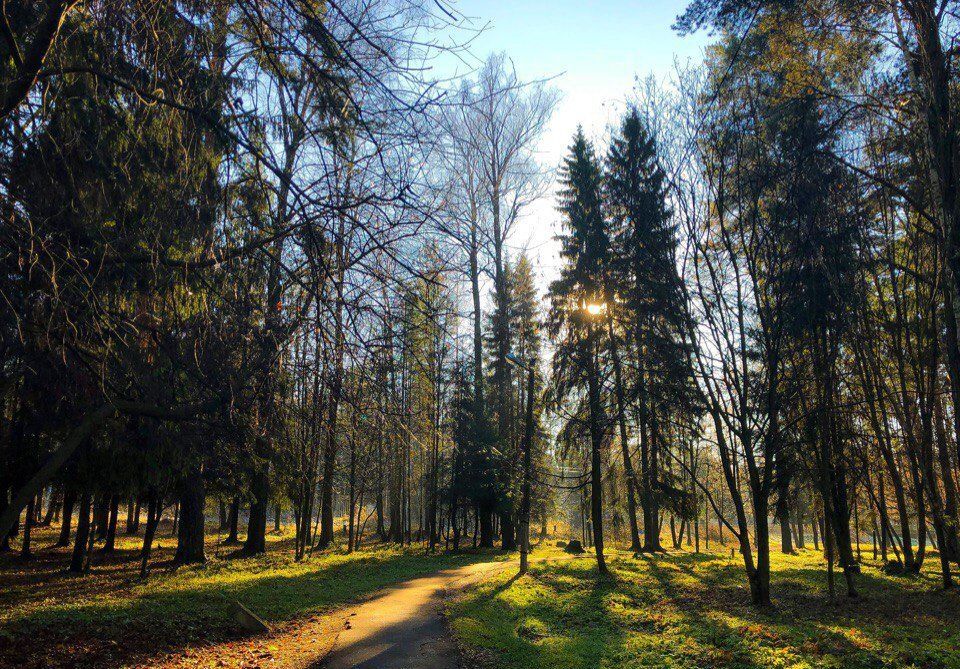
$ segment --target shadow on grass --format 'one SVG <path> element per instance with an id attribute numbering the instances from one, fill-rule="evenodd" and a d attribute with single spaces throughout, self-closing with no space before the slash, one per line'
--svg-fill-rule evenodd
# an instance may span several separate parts
<path id="1" fill-rule="evenodd" d="M 832 604 L 826 597 L 824 572 L 817 564 L 775 568 L 772 574 L 773 609 L 758 609 L 747 604 L 748 593 L 743 585 L 744 574 L 732 564 L 706 572 L 694 572 L 685 560 L 668 560 L 669 568 L 653 559 L 646 565 L 668 600 L 674 605 L 689 633 L 700 643 L 710 643 L 733 654 L 737 666 L 767 666 L 767 657 L 792 655 L 816 663 L 849 667 L 927 666 L 932 667 L 960 666 L 960 656 L 950 639 L 959 637 L 960 599 L 951 593 L 908 586 L 872 570 L 866 570 L 856 578 L 860 597 L 853 599 L 840 597 Z"/>
<path id="2" fill-rule="evenodd" d="M 8 618 L 0 642 L 0 666 L 30 666 L 47 650 L 54 653 L 72 649 L 74 666 L 95 667 L 126 666 L 133 658 L 149 664 L 150 658 L 178 651 L 195 644 L 235 638 L 239 635 L 231 615 L 232 601 L 240 601 L 269 623 L 276 624 L 326 611 L 360 599 L 387 585 L 442 569 L 495 559 L 494 554 L 430 555 L 422 552 L 385 550 L 371 553 L 328 554 L 298 563 L 269 554 L 259 559 L 209 561 L 206 565 L 182 569 L 170 575 L 156 573 L 156 577 L 142 584 L 130 580 L 104 597 L 89 596 L 78 601 L 58 600 Z M 49 657 L 37 666 L 59 666 L 57 660 Z"/>
<path id="3" fill-rule="evenodd" d="M 571 559 L 553 563 L 541 562 L 533 564 L 528 575 L 524 577 L 513 576 L 508 580 L 495 583 L 471 596 L 454 607 L 454 624 L 460 637 L 474 645 L 484 646 L 496 653 L 499 667 L 548 667 L 591 668 L 599 666 L 604 657 L 622 647 L 624 635 L 610 616 L 610 598 L 619 586 L 614 578 L 599 578 L 595 567 L 584 560 Z M 568 571 L 575 573 L 573 577 L 563 576 Z"/>
<path id="4" fill-rule="evenodd" d="M 868 567 L 858 579 L 861 597 L 832 604 L 827 600 L 823 573 L 815 553 L 777 560 L 771 576 L 775 607 L 761 610 L 751 606 L 742 563 L 723 554 L 668 553 L 631 558 L 621 553 L 611 564 L 615 580 L 597 581 L 595 568 L 587 559 L 537 564 L 527 579 L 491 584 L 454 607 L 452 616 L 457 634 L 468 646 L 478 646 L 495 654 L 497 667 L 550 669 L 604 666 L 645 667 L 735 667 L 746 669 L 775 666 L 857 667 L 867 669 L 907 666 L 960 667 L 960 597 L 931 588 L 928 581 L 905 584 Z"/>

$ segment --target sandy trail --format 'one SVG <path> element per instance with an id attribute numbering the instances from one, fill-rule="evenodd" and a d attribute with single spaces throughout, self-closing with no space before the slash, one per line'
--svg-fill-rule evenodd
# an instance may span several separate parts
<path id="1" fill-rule="evenodd" d="M 325 669 L 458 669 L 457 649 L 447 630 L 442 610 L 444 592 L 465 587 L 501 569 L 517 567 L 513 562 L 487 562 L 441 571 L 431 575 L 407 581 L 385 589 L 373 598 L 347 610 L 347 620 L 331 652 L 319 666 Z"/>

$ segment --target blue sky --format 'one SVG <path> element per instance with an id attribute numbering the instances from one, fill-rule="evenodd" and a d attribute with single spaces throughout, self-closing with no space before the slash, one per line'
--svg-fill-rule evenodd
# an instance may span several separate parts
<path id="1" fill-rule="evenodd" d="M 606 127 L 617 119 L 634 86 L 637 77 L 665 77 L 672 70 L 675 59 L 700 61 L 706 36 L 680 37 L 670 27 L 687 0 L 599 0 L 594 2 L 567 0 L 461 0 L 451 3 L 477 27 L 487 27 L 474 41 L 471 50 L 480 61 L 490 52 L 506 51 L 523 79 L 556 77 L 552 83 L 563 96 L 538 148 L 540 160 L 548 167 L 555 167 L 561 159 L 579 122 L 590 137 L 602 143 Z M 532 207 L 516 231 L 510 245 L 516 249 L 526 247 L 540 271 L 539 281 L 544 290 L 556 271 L 556 244 L 551 240 L 557 229 L 552 188 L 546 198 Z"/>

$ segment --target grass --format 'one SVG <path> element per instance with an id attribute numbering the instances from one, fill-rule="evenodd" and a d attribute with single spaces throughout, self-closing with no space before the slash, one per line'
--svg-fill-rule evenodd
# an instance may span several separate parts
<path id="1" fill-rule="evenodd" d="M 536 550 L 529 575 L 517 579 L 513 569 L 499 571 L 449 605 L 450 625 L 469 656 L 498 669 L 686 667 L 905 668 L 960 667 L 960 595 L 939 590 L 935 556 L 927 555 L 926 571 L 915 579 L 883 575 L 876 562 L 866 560 L 858 580 L 859 599 L 828 602 L 822 553 L 808 550 L 793 556 L 773 555 L 773 610 L 751 608 L 741 563 L 728 552 L 676 552 L 637 559 L 627 552 L 609 551 L 611 578 L 599 579 L 591 555 L 572 559 L 554 547 Z M 384 586 L 445 568 L 486 560 L 515 558 L 502 554 L 432 555 L 419 548 L 375 547 L 349 555 L 335 551 L 317 554 L 299 563 L 293 561 L 290 535 L 272 535 L 266 556 L 236 559 L 210 535 L 207 565 L 172 570 L 169 565 L 175 541 L 163 534 L 149 580 L 137 579 L 139 537 L 120 538 L 116 555 L 100 558 L 86 578 L 65 573 L 69 550 L 45 548 L 54 541 L 52 531 L 42 529 L 36 539 L 36 558 L 24 563 L 12 555 L 0 556 L 0 667 L 81 666 L 85 667 L 172 666 L 194 651 L 219 662 L 240 636 L 231 615 L 231 603 L 237 599 L 280 630 L 309 629 L 307 621 L 364 598 Z"/>
<path id="2" fill-rule="evenodd" d="M 215 643 L 238 635 L 231 611 L 232 601 L 240 601 L 269 623 L 282 624 L 329 611 L 362 598 L 387 585 L 452 566 L 493 559 L 491 555 L 429 554 L 420 548 L 379 547 L 348 554 L 336 551 L 317 554 L 298 563 L 293 560 L 291 538 L 273 536 L 266 555 L 255 558 L 227 558 L 228 549 L 217 548 L 214 535 L 209 543 L 207 564 L 174 570 L 164 563 L 172 556 L 174 540 L 162 536 L 157 557 L 159 565 L 145 582 L 137 578 L 136 552 L 141 540 L 135 537 L 119 539 L 117 554 L 96 564 L 90 574 L 81 578 L 65 572 L 69 551 L 45 548 L 54 538 L 40 534 L 36 559 L 24 563 L 9 555 L 0 559 L 0 666 L 61 666 L 67 657 L 87 656 L 98 659 L 75 666 L 125 666 L 124 657 L 153 657 L 196 645 Z M 120 659 L 99 662 L 106 651 Z"/>
<path id="3" fill-rule="evenodd" d="M 514 571 L 501 572 L 449 607 L 450 624 L 461 644 L 498 669 L 528 668 L 547 669 L 663 667 L 794 668 L 830 667 L 855 669 L 960 667 L 960 595 L 939 590 L 935 571 L 910 579 L 885 576 L 875 563 L 867 561 L 858 580 L 860 598 L 828 602 L 822 553 L 806 550 L 793 557 L 774 553 L 772 566 L 773 610 L 762 611 L 751 607 L 741 562 L 725 553 L 676 552 L 654 557 L 633 557 L 631 553 L 610 551 L 611 578 L 600 579 L 590 555 L 566 560 L 556 548 L 546 549 L 548 561 L 533 561 L 529 575 L 517 579 Z M 932 571 L 937 556 L 927 556 L 927 565 Z"/>

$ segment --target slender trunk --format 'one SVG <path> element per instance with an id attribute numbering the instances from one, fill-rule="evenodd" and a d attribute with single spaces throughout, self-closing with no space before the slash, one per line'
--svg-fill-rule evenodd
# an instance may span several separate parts
<path id="1" fill-rule="evenodd" d="M 147 520 L 140 559 L 140 578 L 146 578 L 148 563 L 152 549 L 153 542 L 160 519 L 162 509 L 159 497 L 155 494 L 150 494 L 148 498 Z"/>
<path id="2" fill-rule="evenodd" d="M 110 497 L 109 509 L 108 525 L 105 538 L 105 544 L 102 550 L 105 553 L 112 553 L 115 549 L 115 545 L 118 519 L 120 498 L 118 494 L 115 494 Z"/>
<path id="3" fill-rule="evenodd" d="M 492 548 L 494 544 L 493 517 L 493 513 L 492 504 L 487 503 L 483 503 L 478 506 L 479 522 L 479 547 L 484 548 Z"/>
<path id="4" fill-rule="evenodd" d="M 336 422 L 338 412 L 341 384 L 340 373 L 336 370 L 331 382 L 328 408 L 326 440 L 323 457 L 323 472 L 321 486 L 321 520 L 320 535 L 317 545 L 318 550 L 329 547 L 333 543 L 334 527 L 333 498 L 333 483 L 338 445 L 336 434 L 337 430 Z"/>
<path id="5" fill-rule="evenodd" d="M 79 574 L 83 573 L 84 569 L 90 526 L 91 494 L 87 491 L 81 493 L 78 514 L 77 530 L 76 532 L 74 546 L 69 569 L 71 572 Z"/>
<path id="6" fill-rule="evenodd" d="M 520 574 L 526 574 L 528 567 L 528 555 L 530 548 L 531 481 L 532 477 L 532 457 L 534 422 L 535 373 L 532 367 L 527 370 L 527 382 L 525 423 L 523 439 L 523 464 L 520 517 L 521 522 L 520 533 Z"/>
<path id="7" fill-rule="evenodd" d="M 127 507 L 127 514 L 125 526 L 125 534 L 132 535 L 136 533 L 136 527 L 135 520 L 139 515 L 139 501 L 132 498 L 128 500 Z"/>
<path id="8" fill-rule="evenodd" d="M 777 503 L 777 515 L 780 526 L 781 534 L 781 552 L 785 554 L 793 554 L 795 550 L 792 542 L 791 527 L 788 478 L 783 470 L 778 473 L 778 479 L 779 497 Z"/>
<path id="9" fill-rule="evenodd" d="M 224 542 L 225 545 L 239 544 L 238 532 L 239 526 L 239 517 L 241 501 L 240 496 L 235 496 L 232 500 L 228 510 L 227 523 L 228 535 Z"/>
<path id="10" fill-rule="evenodd" d="M 812 520 L 812 536 L 814 544 L 814 549 L 818 551 L 820 550 L 819 540 L 820 532 L 819 534 L 820 525 L 819 514 L 815 511 Z"/>
<path id="11" fill-rule="evenodd" d="M 589 324 L 588 342 L 588 389 L 589 417 L 591 440 L 591 518 L 593 539 L 599 574 L 606 574 L 607 570 L 604 553 L 601 454 L 603 435 L 602 427 L 606 421 L 603 415 L 600 393 L 600 383 L 598 375 L 593 327 Z"/>
<path id="12" fill-rule="evenodd" d="M 104 541 L 108 530 L 110 509 L 110 496 L 103 494 L 95 505 L 95 513 L 96 541 Z"/>
<path id="13" fill-rule="evenodd" d="M 63 501 L 63 505 L 61 515 L 61 527 L 59 537 L 55 547 L 64 547 L 68 546 L 70 542 L 73 508 L 77 499 L 77 493 L 71 489 L 64 490 Z"/>
<path id="14" fill-rule="evenodd" d="M 628 435 L 626 425 L 626 404 L 623 384 L 621 363 L 613 326 L 612 310 L 608 309 L 607 314 L 608 337 L 614 372 L 615 391 L 617 403 L 617 414 L 622 456 L 627 487 L 627 507 L 631 541 L 630 550 L 637 553 L 641 547 L 636 505 L 636 479 L 629 447 Z"/>
<path id="15" fill-rule="evenodd" d="M 32 557 L 31 550 L 31 531 L 36 522 L 35 516 L 36 508 L 36 501 L 32 497 L 27 504 L 24 524 L 22 536 L 21 553 L 21 559 L 27 559 Z"/>
<path id="16" fill-rule="evenodd" d="M 937 448 L 937 457 L 940 474 L 943 484 L 943 528 L 945 543 L 940 547 L 947 555 L 948 560 L 960 562 L 960 537 L 958 537 L 958 495 L 950 453 L 949 442 L 946 429 L 943 404 L 939 395 L 935 400 Z"/>
<path id="17" fill-rule="evenodd" d="M 62 486 L 58 486 L 52 491 L 46 512 L 39 524 L 44 527 L 49 527 L 54 521 L 56 515 L 60 510 L 63 494 L 63 490 Z"/>

